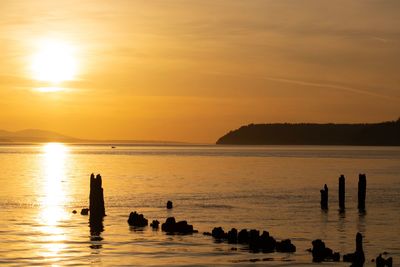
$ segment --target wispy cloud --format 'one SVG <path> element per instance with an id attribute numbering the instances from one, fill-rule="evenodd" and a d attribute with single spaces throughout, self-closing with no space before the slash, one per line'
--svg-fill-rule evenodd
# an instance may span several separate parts
<path id="1" fill-rule="evenodd" d="M 396 100 L 396 101 L 400 100 L 400 96 L 389 95 L 381 93 L 378 93 L 378 91 L 382 91 L 382 88 L 374 88 L 373 87 L 374 91 L 364 88 L 350 85 L 342 84 L 326 81 L 327 82 L 321 81 L 312 81 L 297 79 L 280 77 L 268 76 L 249 74 L 239 74 L 216 72 L 207 72 L 207 74 L 224 76 L 235 77 L 249 77 L 261 79 L 279 83 L 291 84 L 296 85 L 308 87 L 321 88 L 325 88 L 336 90 L 344 91 L 356 94 L 382 98 L 392 100 Z"/>
<path id="2" fill-rule="evenodd" d="M 276 82 L 294 84 L 303 86 L 323 88 L 327 88 L 355 93 L 357 94 L 368 95 L 370 96 L 383 98 L 390 99 L 400 99 L 398 96 L 391 96 L 380 93 L 370 91 L 366 89 L 354 87 L 351 86 L 332 83 L 326 82 L 316 82 L 301 80 L 285 78 L 278 78 L 274 77 L 264 76 L 263 79 Z"/>

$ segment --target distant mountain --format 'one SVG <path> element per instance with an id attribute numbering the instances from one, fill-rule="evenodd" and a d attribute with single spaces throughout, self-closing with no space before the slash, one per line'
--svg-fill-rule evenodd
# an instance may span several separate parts
<path id="1" fill-rule="evenodd" d="M 68 136 L 55 132 L 36 129 L 28 129 L 15 132 L 0 130 L 0 143 L 29 143 L 56 142 L 74 143 L 89 144 L 129 144 L 152 145 L 173 145 L 186 144 L 182 142 L 170 141 L 144 140 L 90 140 L 80 139 Z"/>
<path id="2" fill-rule="evenodd" d="M 218 139 L 217 144 L 250 145 L 357 145 L 380 146 L 400 146 L 400 118 L 399 120 L 377 123 L 343 124 L 335 124 L 331 123 L 327 124 L 303 123 L 297 124 L 284 123 L 268 124 L 251 124 L 243 126 L 236 130 L 230 132 Z"/>
<path id="3" fill-rule="evenodd" d="M 1 130 L 0 131 L 0 142 L 77 142 L 82 140 L 75 138 L 64 135 L 54 132 L 35 129 L 28 129 L 24 130 L 14 132 Z"/>

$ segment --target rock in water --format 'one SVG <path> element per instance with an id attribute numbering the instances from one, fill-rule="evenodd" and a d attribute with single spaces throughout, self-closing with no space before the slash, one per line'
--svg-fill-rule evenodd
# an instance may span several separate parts
<path id="1" fill-rule="evenodd" d="M 290 239 L 286 239 L 279 242 L 276 242 L 276 250 L 279 252 L 294 252 L 296 251 L 296 247 L 292 244 Z"/>
<path id="2" fill-rule="evenodd" d="M 166 222 L 162 224 L 162 231 L 173 234 L 189 234 L 196 233 L 197 231 L 193 229 L 193 226 L 188 224 L 187 221 L 182 221 L 176 222 L 175 218 L 174 217 L 170 217 L 168 218 L 167 218 Z"/>
<path id="3" fill-rule="evenodd" d="M 93 220 L 102 220 L 105 215 L 104 197 L 103 193 L 102 182 L 103 181 L 99 173 L 96 178 L 92 172 L 90 179 L 90 194 L 89 198 L 90 202 L 89 208 L 90 212 L 90 219 Z"/>
<path id="4" fill-rule="evenodd" d="M 319 262 L 332 260 L 330 261 L 339 261 L 340 259 L 340 254 L 335 252 L 331 249 L 325 246 L 325 244 L 322 240 L 318 239 L 313 241 L 312 242 L 313 247 L 311 251 L 313 258 L 313 262 Z"/>
<path id="5" fill-rule="evenodd" d="M 168 201 L 166 206 L 168 210 L 169 209 L 172 209 L 173 208 L 173 204 L 172 201 Z"/>
<path id="6" fill-rule="evenodd" d="M 211 235 L 216 239 L 222 239 L 226 238 L 226 234 L 222 228 L 223 227 L 215 227 L 212 231 Z"/>
<path id="7" fill-rule="evenodd" d="M 276 251 L 281 252 L 296 252 L 296 247 L 292 244 L 290 239 L 288 239 L 278 242 L 264 230 L 260 236 L 260 231 L 253 229 L 249 231 L 246 229 L 242 229 L 239 233 L 236 228 L 232 228 L 227 234 L 221 227 L 215 227 L 210 234 L 207 232 L 203 235 L 210 235 L 219 241 L 223 241 L 227 242 L 231 244 L 237 244 L 248 245 L 249 250 L 253 252 L 261 252 L 268 253 Z"/>
<path id="8" fill-rule="evenodd" d="M 81 215 L 88 215 L 89 213 L 89 209 L 88 208 L 84 208 L 82 209 L 81 210 Z"/>
<path id="9" fill-rule="evenodd" d="M 151 224 L 149 225 L 154 229 L 158 229 L 159 227 L 159 221 L 157 220 L 153 220 Z"/>
<path id="10" fill-rule="evenodd" d="M 261 248 L 263 251 L 264 252 L 273 252 L 275 249 L 276 245 L 276 241 L 273 237 L 269 235 L 269 232 L 265 231 L 264 230 L 261 236 L 260 235 L 261 243 Z"/>
<path id="11" fill-rule="evenodd" d="M 387 258 L 389 259 L 385 259 L 381 256 L 383 255 L 381 253 L 376 259 L 376 267 L 392 267 L 393 265 L 393 261 L 392 257 Z"/>
<path id="12" fill-rule="evenodd" d="M 248 229 L 242 229 L 238 234 L 238 243 L 243 244 L 249 243 L 248 242 L 249 238 L 249 234 L 247 230 Z"/>
<path id="13" fill-rule="evenodd" d="M 135 211 L 136 212 L 131 212 L 129 216 L 128 223 L 129 225 L 137 227 L 144 227 L 148 225 L 148 221 L 144 216 L 143 214 L 139 214 Z"/>
<path id="14" fill-rule="evenodd" d="M 233 244 L 234 244 L 238 242 L 238 233 L 237 229 L 233 228 L 227 233 L 227 235 L 228 243 Z"/>

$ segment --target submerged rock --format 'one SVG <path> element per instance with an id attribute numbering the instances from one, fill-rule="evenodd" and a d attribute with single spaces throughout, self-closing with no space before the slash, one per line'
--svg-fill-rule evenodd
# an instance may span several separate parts
<path id="1" fill-rule="evenodd" d="M 386 259 L 383 258 L 381 253 L 376 259 L 375 262 L 376 260 L 376 267 L 392 267 L 393 265 L 393 261 L 392 257 L 390 257 Z"/>
<path id="2" fill-rule="evenodd" d="M 149 225 L 154 229 L 158 229 L 159 227 L 159 221 L 157 220 L 153 220 L 151 224 Z"/>
<path id="3" fill-rule="evenodd" d="M 290 239 L 284 240 L 278 243 L 267 231 L 263 231 L 261 235 L 259 230 L 253 229 L 249 231 L 247 229 L 243 229 L 238 233 L 237 229 L 233 228 L 227 233 L 220 227 L 215 227 L 212 231 L 212 233 L 205 232 L 204 235 L 212 235 L 215 239 L 227 242 L 231 244 L 239 244 L 248 245 L 249 249 L 253 252 L 260 252 L 260 251 L 265 253 L 277 251 L 282 252 L 296 252 L 296 247 L 291 243 Z"/>
<path id="4" fill-rule="evenodd" d="M 166 206 L 168 210 L 169 209 L 172 209 L 173 208 L 173 204 L 172 201 L 168 201 Z"/>
<path id="5" fill-rule="evenodd" d="M 144 227 L 148 225 L 148 221 L 144 216 L 143 214 L 139 214 L 135 211 L 136 212 L 131 212 L 129 216 L 128 223 L 129 225 L 137 227 Z"/>
<path id="6" fill-rule="evenodd" d="M 295 245 L 292 244 L 290 239 L 286 239 L 279 242 L 276 242 L 276 251 L 281 252 L 295 252 L 296 250 L 296 249 Z"/>
<path id="7" fill-rule="evenodd" d="M 188 224 L 187 221 L 178 221 L 177 223 L 174 217 L 170 217 L 168 218 L 167 218 L 165 223 L 162 224 L 162 231 L 173 234 L 189 234 L 196 233 L 197 231 L 193 229 L 193 226 Z"/>
<path id="8" fill-rule="evenodd" d="M 212 231 L 211 235 L 216 239 L 224 239 L 228 236 L 227 235 L 222 228 L 223 227 L 215 227 Z"/>
<path id="9" fill-rule="evenodd" d="M 276 246 L 276 241 L 273 237 L 269 235 L 269 232 L 265 231 L 264 230 L 262 234 L 260 237 L 261 245 L 260 243 L 262 251 L 265 252 L 272 252 L 275 250 Z"/>
<path id="10" fill-rule="evenodd" d="M 335 253 L 332 249 L 326 247 L 324 242 L 322 240 L 318 239 L 313 241 L 312 242 L 313 247 L 311 251 L 313 258 L 313 262 L 332 261 L 340 261 L 340 255 L 339 253 Z"/>
<path id="11" fill-rule="evenodd" d="M 79 214 L 84 215 L 88 215 L 89 213 L 89 209 L 87 208 L 83 208 L 82 210 L 81 208 L 81 213 Z"/>
<path id="12" fill-rule="evenodd" d="M 233 244 L 238 242 L 238 233 L 237 229 L 233 228 L 227 233 L 227 237 L 228 243 L 229 243 Z"/>
<path id="13" fill-rule="evenodd" d="M 238 243 L 243 244 L 249 243 L 248 242 L 249 238 L 249 234 L 247 230 L 248 229 L 242 229 L 238 234 Z"/>

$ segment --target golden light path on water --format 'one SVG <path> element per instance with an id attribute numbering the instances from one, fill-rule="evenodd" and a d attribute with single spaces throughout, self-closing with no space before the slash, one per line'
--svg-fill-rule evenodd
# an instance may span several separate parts
<path id="1" fill-rule="evenodd" d="M 59 225 L 62 220 L 66 219 L 67 214 L 64 208 L 64 203 L 67 201 L 65 189 L 63 186 L 63 179 L 66 179 L 66 161 L 69 152 L 67 146 L 60 143 L 47 143 L 42 147 L 43 151 L 41 160 L 42 168 L 42 196 L 40 203 L 40 213 L 39 218 L 41 227 L 40 230 L 43 237 L 43 249 L 41 255 L 42 256 L 48 259 L 57 260 L 58 254 L 60 250 L 65 249 L 66 245 L 64 241 L 65 239 L 65 234 L 63 228 Z"/>

